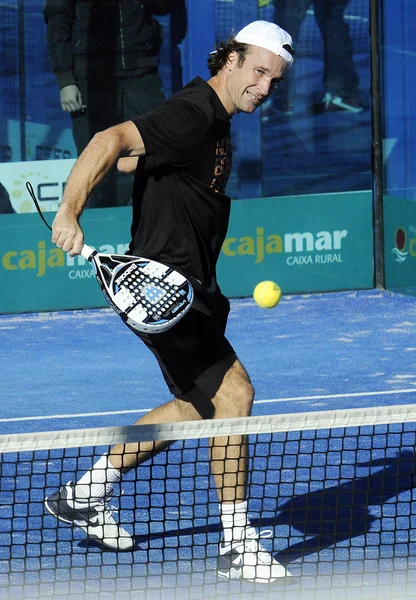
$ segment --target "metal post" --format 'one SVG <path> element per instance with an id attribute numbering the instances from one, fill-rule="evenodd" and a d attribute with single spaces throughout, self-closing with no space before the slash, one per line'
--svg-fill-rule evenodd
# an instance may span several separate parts
<path id="1" fill-rule="evenodd" d="M 373 171 L 374 225 L 374 246 L 375 268 L 375 286 L 384 289 L 385 285 L 384 254 L 383 198 L 383 161 L 382 142 L 383 138 L 382 125 L 381 86 L 380 51 L 380 20 L 381 16 L 379 6 L 385 0 L 370 0 L 370 27 L 371 61 L 371 84 L 372 106 L 372 149 Z"/>
<path id="2" fill-rule="evenodd" d="M 25 161 L 27 153 L 26 152 L 26 90 L 25 57 L 25 30 L 24 7 L 24 0 L 19 0 L 18 5 L 18 32 L 19 70 L 20 103 L 20 149 L 21 161 Z"/>
<path id="3" fill-rule="evenodd" d="M 186 35 L 181 44 L 183 59 L 183 80 L 185 84 L 198 75 L 207 79 L 209 75 L 207 65 L 207 61 L 210 51 L 214 49 L 215 43 L 215 7 L 214 0 L 187 0 L 187 21 L 188 25 Z"/>

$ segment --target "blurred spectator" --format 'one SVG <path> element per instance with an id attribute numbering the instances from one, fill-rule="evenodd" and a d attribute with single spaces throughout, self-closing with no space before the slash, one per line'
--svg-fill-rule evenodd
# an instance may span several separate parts
<path id="1" fill-rule="evenodd" d="M 171 10 L 176 0 L 46 0 L 44 7 L 44 16 L 47 27 L 47 46 L 52 70 L 57 79 L 62 109 L 71 114 L 73 135 L 78 154 L 82 152 L 95 133 L 149 111 L 163 103 L 165 99 L 162 82 L 158 70 L 158 59 L 163 39 L 162 26 L 153 15 L 167 15 Z M 103 181 L 89 201 L 87 208 L 125 205 L 130 203 L 131 196 L 132 176 L 123 176 L 114 168 Z"/>
<path id="2" fill-rule="evenodd" d="M 171 70 L 172 94 L 181 90 L 184 84 L 183 80 L 182 55 L 180 45 L 185 37 L 187 30 L 187 12 L 185 0 L 175 0 L 170 15 L 170 40 Z"/>
<path id="3" fill-rule="evenodd" d="M 8 214 L 15 213 L 15 211 L 11 203 L 9 194 L 4 186 L 0 183 L 0 214 Z"/>
<path id="4" fill-rule="evenodd" d="M 324 56 L 324 66 L 323 83 L 325 91 L 322 103 L 319 108 L 324 111 L 344 111 L 355 113 L 363 111 L 359 91 L 359 78 L 354 64 L 352 44 L 348 25 L 344 18 L 344 12 L 350 0 L 275 0 L 275 20 L 281 27 L 290 32 L 295 44 L 299 36 L 300 29 L 308 8 L 313 4 L 315 18 L 323 40 Z M 283 86 L 276 94 L 274 107 L 289 115 L 293 112 L 293 101 L 295 93 L 294 73 L 288 72 L 288 85 Z"/>

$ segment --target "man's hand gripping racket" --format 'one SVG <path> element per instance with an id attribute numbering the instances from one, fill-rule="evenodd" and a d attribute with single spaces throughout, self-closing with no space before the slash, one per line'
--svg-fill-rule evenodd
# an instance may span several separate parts
<path id="1" fill-rule="evenodd" d="M 99 253 L 84 243 L 80 254 L 90 262 L 97 281 L 108 303 L 127 325 L 141 333 L 156 334 L 167 330 L 183 317 L 190 308 L 194 297 L 193 289 L 189 281 L 177 271 L 158 262 L 144 258 L 135 256 Z M 34 202 L 40 216 L 48 228 L 52 230 L 42 213 L 30 182 L 26 186 Z"/>

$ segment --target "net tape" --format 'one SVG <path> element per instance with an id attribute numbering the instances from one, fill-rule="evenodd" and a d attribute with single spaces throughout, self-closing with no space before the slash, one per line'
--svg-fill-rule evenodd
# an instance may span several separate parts
<path id="1" fill-rule="evenodd" d="M 224 419 L 219 419 L 150 425 L 111 427 L 54 431 L 50 432 L 0 435 L 0 453 L 13 452 L 58 449 L 65 447 L 81 447 L 163 440 L 169 441 L 206 438 L 220 436 L 260 434 L 266 434 L 282 432 L 355 427 L 370 425 L 386 425 L 396 423 L 416 422 L 416 406 L 410 404 L 390 406 L 296 413 Z"/>

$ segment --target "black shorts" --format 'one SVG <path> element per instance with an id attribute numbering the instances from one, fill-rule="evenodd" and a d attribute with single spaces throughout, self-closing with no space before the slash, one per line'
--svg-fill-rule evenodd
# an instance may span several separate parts
<path id="1" fill-rule="evenodd" d="M 170 391 L 176 396 L 184 395 L 195 386 L 195 380 L 203 373 L 217 362 L 235 353 L 233 348 L 225 336 L 225 332 L 230 306 L 228 299 L 221 294 L 217 294 L 208 304 L 204 299 L 204 304 L 196 298 L 192 307 L 185 316 L 168 331 L 157 334 L 143 334 L 132 330 L 146 345 L 155 355 Z"/>

